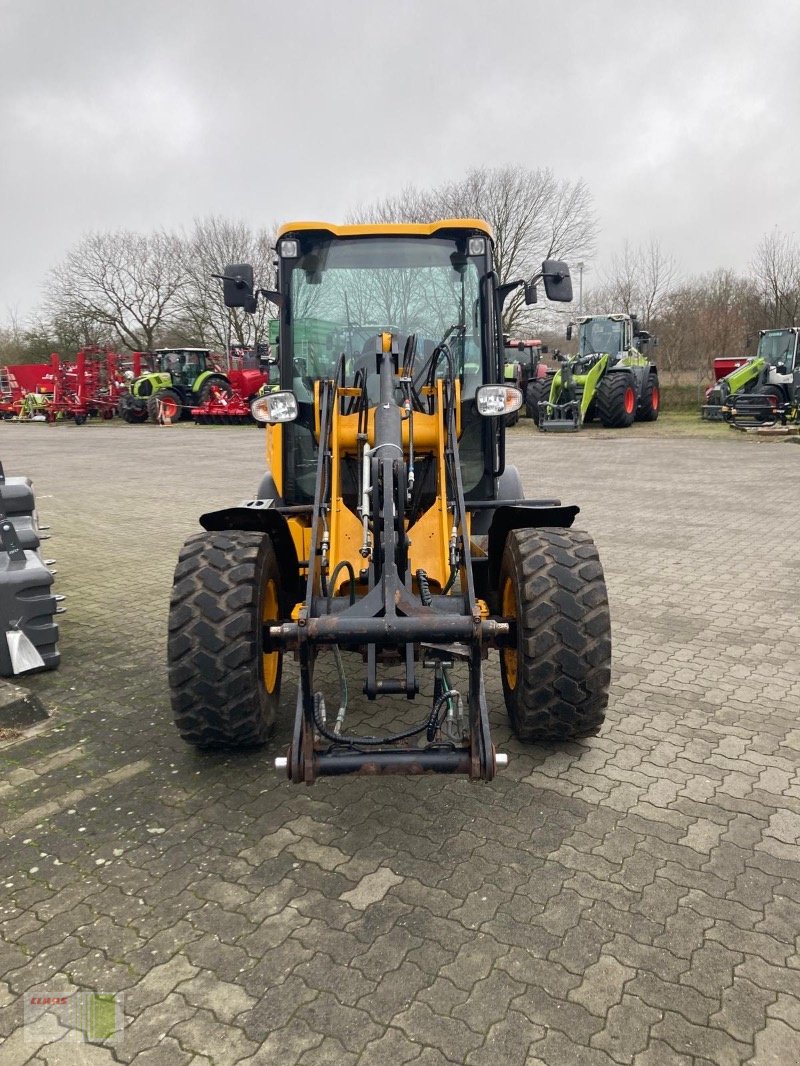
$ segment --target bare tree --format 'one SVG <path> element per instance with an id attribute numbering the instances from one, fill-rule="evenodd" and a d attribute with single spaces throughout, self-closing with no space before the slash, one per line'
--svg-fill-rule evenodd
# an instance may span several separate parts
<path id="1" fill-rule="evenodd" d="M 658 361 L 661 368 L 671 376 L 673 383 L 701 385 L 710 379 L 714 358 L 718 356 L 736 356 L 744 353 L 748 336 L 754 334 L 761 324 L 761 311 L 756 287 L 751 280 L 740 276 L 730 270 L 721 269 L 689 280 L 671 290 L 661 302 L 656 326 L 659 338 Z"/>
<path id="2" fill-rule="evenodd" d="M 267 318 L 275 312 L 265 301 L 259 301 L 259 310 L 255 316 L 236 310 L 229 310 L 223 305 L 220 281 L 211 275 L 223 273 L 225 266 L 232 263 L 251 263 L 254 268 L 256 283 L 265 288 L 274 287 L 274 264 L 275 232 L 264 229 L 254 232 L 245 224 L 216 216 L 195 221 L 191 234 L 181 240 L 181 254 L 180 261 L 183 283 L 177 297 L 178 319 L 176 328 L 203 346 L 225 348 L 230 334 L 231 343 L 238 345 L 252 345 L 256 336 L 263 337 Z"/>
<path id="3" fill-rule="evenodd" d="M 180 267 L 180 243 L 174 235 L 161 231 L 150 234 L 141 234 L 121 230 L 110 233 L 93 233 L 86 236 L 71 249 L 62 263 L 51 272 L 46 306 L 53 318 L 72 323 L 92 323 L 95 330 L 109 332 L 121 346 L 146 350 L 153 347 L 157 338 L 173 318 L 183 283 Z"/>
<path id="4" fill-rule="evenodd" d="M 800 316 L 800 244 L 793 238 L 776 230 L 763 237 L 756 250 L 752 265 L 752 270 L 755 282 L 763 296 L 765 321 L 762 328 L 774 328 L 796 324 Z"/>
<path id="5" fill-rule="evenodd" d="M 645 243 L 635 247 L 626 240 L 621 250 L 613 255 L 607 269 L 602 273 L 600 284 L 592 294 L 589 303 L 595 313 L 603 311 L 621 311 L 638 316 L 643 326 L 650 329 L 677 277 L 677 266 L 672 255 L 665 252 L 658 241 L 652 237 Z"/>
<path id="6" fill-rule="evenodd" d="M 590 192 L 584 182 L 559 179 L 548 168 L 530 169 L 519 166 L 508 166 L 500 168 L 474 168 L 463 177 L 426 190 L 410 185 L 399 193 L 358 209 L 351 214 L 350 221 L 397 222 L 425 222 L 448 217 L 477 217 L 489 222 L 494 232 L 496 268 L 501 282 L 532 277 L 544 258 L 589 259 L 593 252 L 597 228 Z M 522 291 L 516 291 L 504 307 L 503 326 L 506 332 L 512 333 L 530 320 L 530 313 L 524 304 Z"/>

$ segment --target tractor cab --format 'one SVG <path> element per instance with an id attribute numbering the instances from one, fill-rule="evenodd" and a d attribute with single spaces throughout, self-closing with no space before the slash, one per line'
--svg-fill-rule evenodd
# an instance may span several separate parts
<path id="1" fill-rule="evenodd" d="M 174 385 L 191 388 L 196 380 L 202 373 L 211 368 L 209 350 L 193 348 L 169 349 L 156 349 L 154 353 L 154 371 L 169 374 Z"/>

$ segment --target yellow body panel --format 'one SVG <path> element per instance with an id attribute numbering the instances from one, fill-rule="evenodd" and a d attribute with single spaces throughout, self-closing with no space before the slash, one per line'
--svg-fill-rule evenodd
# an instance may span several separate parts
<path id="1" fill-rule="evenodd" d="M 337 225 L 322 221 L 297 221 L 284 224 L 278 229 L 277 240 L 289 233 L 305 231 L 316 231 L 329 233 L 334 236 L 342 238 L 366 236 L 401 235 L 432 236 L 443 230 L 461 229 L 471 231 L 478 230 L 493 240 L 494 236 L 490 225 L 483 220 L 472 218 L 458 218 L 437 220 L 430 223 L 376 223 L 352 225 Z"/>

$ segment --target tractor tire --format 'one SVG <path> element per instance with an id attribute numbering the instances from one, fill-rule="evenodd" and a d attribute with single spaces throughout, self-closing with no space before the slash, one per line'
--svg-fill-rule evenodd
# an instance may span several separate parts
<path id="1" fill-rule="evenodd" d="M 286 617 L 286 605 L 278 559 L 270 536 L 236 530 L 228 532 L 202 532 L 189 538 L 182 549 L 175 573 L 169 613 L 168 672 L 175 726 L 183 740 L 202 749 L 257 746 L 266 742 L 273 730 L 278 705 L 282 665 L 282 652 L 264 653 L 262 627 L 264 622 Z"/>
<path id="2" fill-rule="evenodd" d="M 636 393 L 634 379 L 630 373 L 617 371 L 606 373 L 598 384 L 595 401 L 596 413 L 605 428 L 627 428 L 634 422 L 636 407 Z"/>
<path id="3" fill-rule="evenodd" d="M 223 377 L 213 377 L 205 381 L 197 394 L 197 401 L 196 406 L 201 406 L 207 403 L 212 397 L 212 388 L 228 396 L 233 395 L 233 388 L 229 381 Z"/>
<path id="4" fill-rule="evenodd" d="M 147 409 L 149 421 L 158 424 L 160 416 L 169 417 L 171 421 L 179 421 L 182 416 L 182 400 L 180 395 L 177 391 L 168 388 L 160 390 L 149 397 L 147 401 Z"/>
<path id="5" fill-rule="evenodd" d="M 85 424 L 87 420 L 87 414 L 78 414 L 74 416 L 74 424 L 77 426 L 81 426 Z"/>
<path id="6" fill-rule="evenodd" d="M 772 409 L 773 413 L 772 420 L 768 417 L 761 420 L 768 423 L 777 419 L 777 411 L 785 404 L 785 398 L 781 389 L 776 386 L 766 385 L 758 390 L 755 395 L 765 398 Z"/>
<path id="7" fill-rule="evenodd" d="M 525 400 L 527 413 L 537 426 L 539 423 L 539 403 L 548 398 L 552 383 L 550 378 L 540 378 L 532 381 L 527 385 Z"/>
<path id="8" fill-rule="evenodd" d="M 650 371 L 644 386 L 641 398 L 636 414 L 636 421 L 653 422 L 658 419 L 660 410 L 660 388 L 657 373 Z"/>
<path id="9" fill-rule="evenodd" d="M 500 650 L 501 676 L 506 706 L 513 732 L 523 741 L 566 740 L 595 734 L 604 721 L 610 681 L 611 645 L 610 619 L 604 574 L 594 542 L 587 532 L 570 529 L 512 529 L 506 540 L 500 571 L 500 613 L 516 623 L 515 645 Z"/>

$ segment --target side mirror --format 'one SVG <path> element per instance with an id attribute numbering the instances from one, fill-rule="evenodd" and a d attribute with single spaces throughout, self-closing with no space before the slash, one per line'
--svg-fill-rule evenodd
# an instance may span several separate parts
<path id="1" fill-rule="evenodd" d="M 231 264 L 226 266 L 222 276 L 223 284 L 223 297 L 225 306 L 229 308 L 241 308 L 250 314 L 256 311 L 256 297 L 254 291 L 254 278 L 253 269 L 250 264 Z"/>
<path id="2" fill-rule="evenodd" d="M 567 323 L 566 332 L 566 340 L 569 341 L 571 340 L 573 333 L 573 323 Z"/>
<path id="3" fill-rule="evenodd" d="M 541 354 L 549 354 L 549 346 L 547 345 L 542 345 L 540 349 Z"/>
<path id="4" fill-rule="evenodd" d="M 568 265 L 564 261 L 550 260 L 545 260 L 542 265 L 542 275 L 548 300 L 556 302 L 571 302 L 573 298 L 572 283 Z"/>

